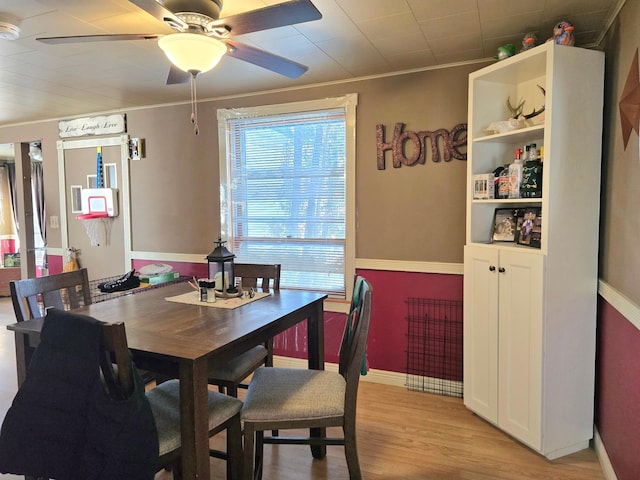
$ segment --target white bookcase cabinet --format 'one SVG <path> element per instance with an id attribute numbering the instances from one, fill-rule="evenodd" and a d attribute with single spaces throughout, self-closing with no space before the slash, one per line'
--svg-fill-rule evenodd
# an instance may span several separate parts
<path id="1" fill-rule="evenodd" d="M 604 56 L 601 52 L 546 43 L 472 73 L 469 79 L 468 159 L 466 244 L 464 258 L 464 402 L 468 408 L 547 458 L 552 459 L 586 448 L 593 432 L 598 245 L 604 70 Z M 544 147 L 542 198 L 473 200 L 473 175 L 492 172 L 495 168 L 512 161 L 514 149 L 533 142 Z M 489 242 L 495 208 L 540 206 L 542 215 L 542 236 L 540 249 L 515 244 Z M 537 125 L 499 134 L 490 134 L 486 129 L 489 123 L 509 118 L 508 96 L 513 106 L 525 99 L 524 112 L 528 113 L 545 103 L 546 109 Z M 546 89 L 545 99 L 537 85 Z"/>

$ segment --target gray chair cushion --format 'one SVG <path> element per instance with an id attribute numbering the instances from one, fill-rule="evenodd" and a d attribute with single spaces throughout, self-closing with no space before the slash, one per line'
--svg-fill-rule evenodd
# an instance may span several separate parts
<path id="1" fill-rule="evenodd" d="M 214 366 L 209 369 L 209 378 L 223 381 L 234 382 L 246 375 L 256 368 L 256 365 L 263 363 L 268 353 L 267 349 L 263 345 L 259 345 L 232 359 L 223 365 Z"/>
<path id="2" fill-rule="evenodd" d="M 339 417 L 344 415 L 344 401 L 346 381 L 339 373 L 316 370 L 265 367 L 256 370 L 249 386 L 242 411 L 242 419 L 251 422 L 260 422 L 320 419 Z"/>
<path id="3" fill-rule="evenodd" d="M 159 455 L 163 455 L 180 447 L 181 443 L 180 418 L 180 409 L 179 380 L 170 380 L 159 385 L 147 392 L 147 396 L 155 419 L 159 443 Z M 227 421 L 241 410 L 242 402 L 235 398 L 213 391 L 209 390 L 209 430 Z"/>

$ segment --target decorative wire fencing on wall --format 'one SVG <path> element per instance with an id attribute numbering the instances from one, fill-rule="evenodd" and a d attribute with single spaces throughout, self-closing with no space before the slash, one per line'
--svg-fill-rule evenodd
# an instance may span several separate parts
<path id="1" fill-rule="evenodd" d="M 463 341 L 462 302 L 458 301 L 412 298 L 406 300 L 408 325 L 407 342 L 407 376 L 406 385 L 408 389 L 450 396 L 462 397 L 463 383 Z"/>

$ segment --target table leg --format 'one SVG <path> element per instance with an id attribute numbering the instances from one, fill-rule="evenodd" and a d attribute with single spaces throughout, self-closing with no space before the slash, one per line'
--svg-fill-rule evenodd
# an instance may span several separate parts
<path id="1" fill-rule="evenodd" d="M 207 373 L 207 364 L 206 359 L 200 359 L 193 362 L 183 361 L 180 366 L 180 394 L 182 461 L 183 479 L 210 479 L 209 451 Z"/>
<path id="2" fill-rule="evenodd" d="M 317 369 L 324 370 L 324 316 L 323 301 L 317 301 L 314 306 L 314 311 L 307 319 L 308 341 L 308 363 L 310 369 Z M 326 445 L 311 445 L 311 451 L 314 458 L 320 459 L 326 457 Z M 310 428 L 310 437 L 326 437 L 326 428 Z"/>
<path id="3" fill-rule="evenodd" d="M 324 370 L 324 316 L 323 301 L 316 301 L 313 306 L 313 310 L 307 318 L 308 344 L 308 364 L 310 369 L 317 369 Z"/>

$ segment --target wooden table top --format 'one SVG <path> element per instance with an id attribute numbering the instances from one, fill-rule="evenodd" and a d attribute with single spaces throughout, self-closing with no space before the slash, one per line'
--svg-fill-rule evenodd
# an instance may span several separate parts
<path id="1" fill-rule="evenodd" d="M 168 359 L 183 359 L 194 360 L 202 357 L 215 356 L 217 360 L 223 361 L 236 355 L 270 335 L 279 333 L 300 320 L 287 322 L 287 317 L 317 301 L 326 298 L 325 294 L 287 290 L 283 290 L 234 309 L 225 309 L 207 305 L 192 305 L 168 301 L 164 299 L 190 291 L 189 285 L 182 283 L 81 307 L 73 312 L 89 315 L 99 320 L 111 323 L 123 321 L 126 327 L 129 349 L 158 355 Z M 10 325 L 9 330 L 40 332 L 42 319 Z"/>

